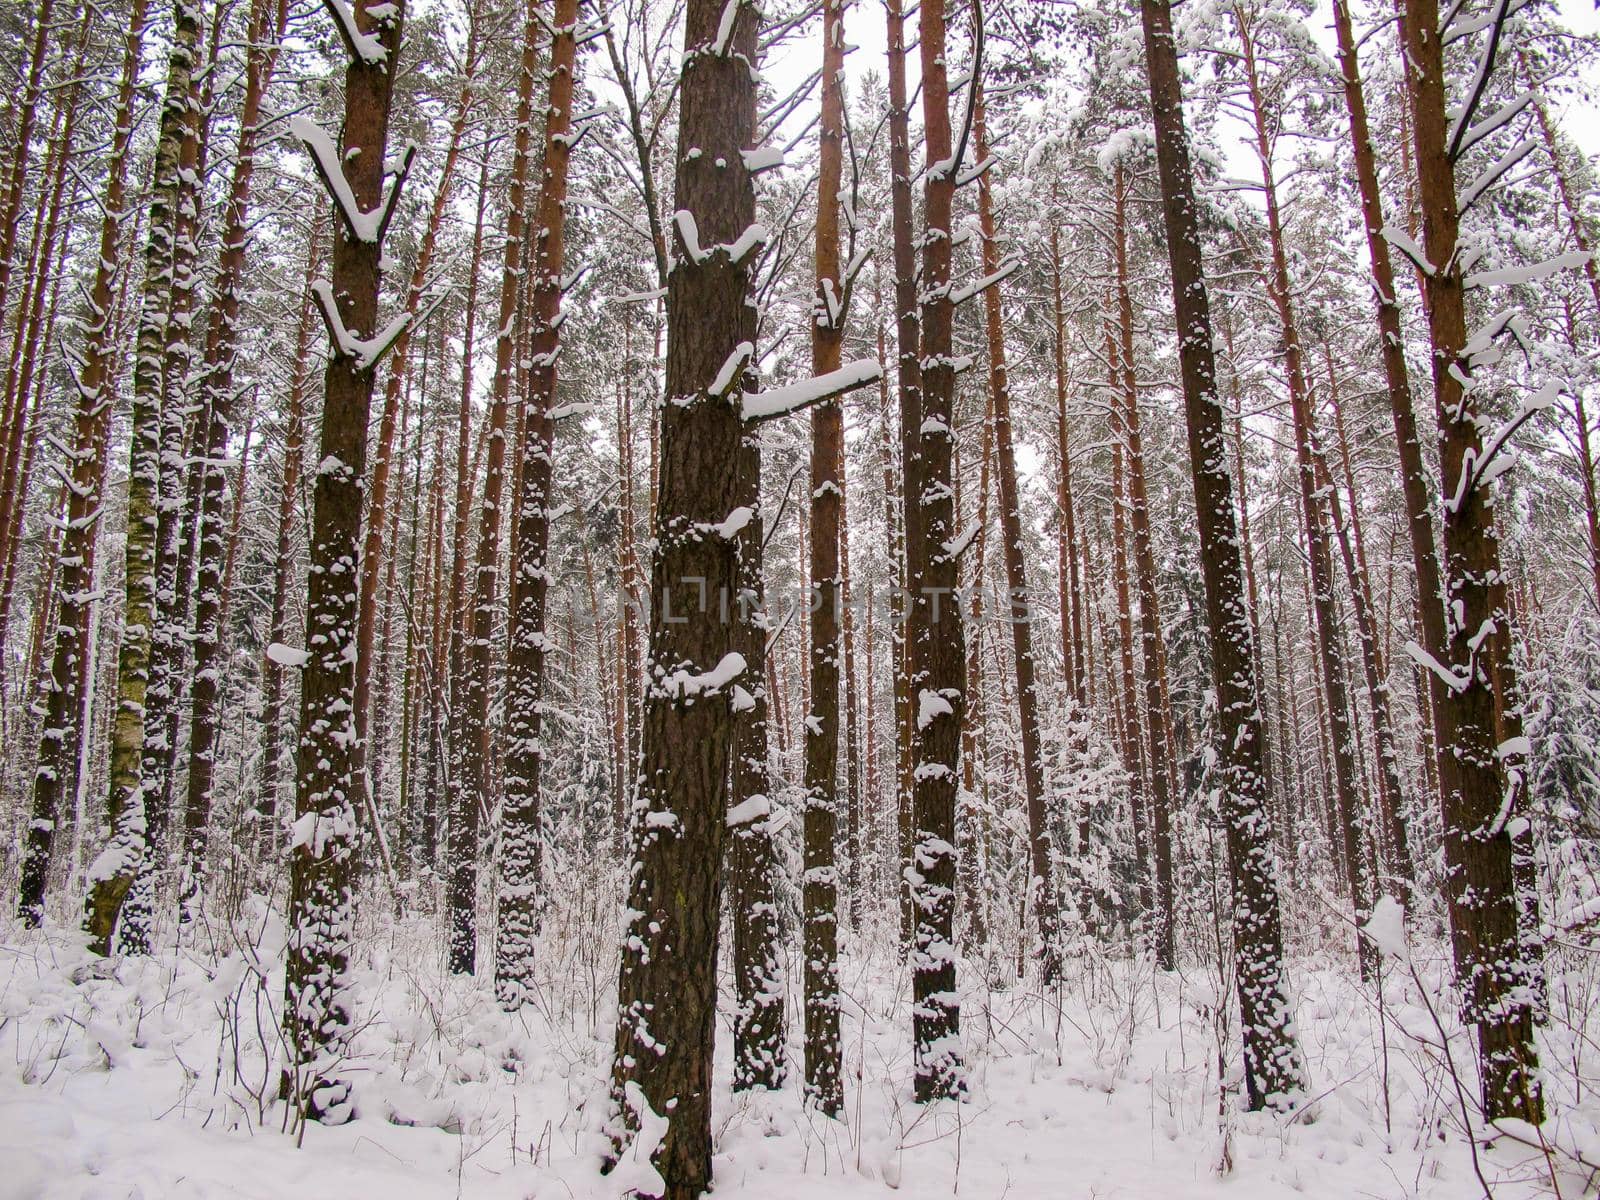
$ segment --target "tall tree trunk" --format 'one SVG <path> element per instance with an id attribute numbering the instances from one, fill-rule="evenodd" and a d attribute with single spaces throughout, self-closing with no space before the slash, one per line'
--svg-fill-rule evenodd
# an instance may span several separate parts
<path id="1" fill-rule="evenodd" d="M 63 799 L 75 795 L 79 763 L 89 736 L 82 699 L 94 665 L 87 643 L 87 626 L 94 601 L 94 556 L 103 504 L 103 482 L 115 374 L 114 289 L 121 259 L 121 236 L 133 119 L 133 88 L 138 76 L 147 0 L 132 0 L 118 88 L 94 278 L 88 294 L 85 350 L 75 366 L 76 397 L 67 510 L 56 567 L 58 608 L 46 690 L 29 825 L 23 857 L 18 915 L 31 928 L 42 922 L 44 899 Z"/>
<path id="2" fill-rule="evenodd" d="M 233 427 L 235 388 L 233 379 L 241 305 L 240 291 L 247 256 L 249 209 L 262 96 L 270 84 L 287 15 L 287 0 L 254 0 L 247 28 L 249 43 L 233 175 L 224 218 L 220 257 L 205 351 L 203 385 L 207 413 L 195 600 L 194 671 L 191 693 L 190 739 L 180 894 L 182 916 L 191 919 L 204 892 L 205 844 L 213 800 L 214 760 L 218 737 L 217 706 L 223 645 L 224 575 L 226 552 L 224 517 L 226 483 L 223 468 Z"/>
<path id="3" fill-rule="evenodd" d="M 844 455 L 843 412 L 839 400 L 830 400 L 811 408 L 809 540 L 810 626 L 810 702 L 804 721 L 804 873 L 802 885 L 806 1096 L 827 1116 L 838 1116 L 843 1106 L 842 1056 L 839 1031 L 837 842 L 840 813 L 838 767 L 840 736 L 840 546 Z M 822 82 L 817 215 L 815 225 L 815 290 L 811 328 L 812 373 L 817 377 L 839 369 L 844 328 L 844 283 L 840 268 L 839 196 L 843 163 L 843 17 L 841 0 L 822 0 Z"/>
<path id="4" fill-rule="evenodd" d="M 539 927 L 543 835 L 540 802 L 540 774 L 543 751 L 543 704 L 549 543 L 553 495 L 554 415 L 560 337 L 568 163 L 573 142 L 572 121 L 575 85 L 578 0 L 555 0 L 540 184 L 530 267 L 533 273 L 531 369 L 523 421 L 522 462 L 516 521 L 519 534 L 512 560 L 506 691 L 506 733 L 503 810 L 499 850 L 495 991 L 501 1007 L 510 1012 L 528 1002 L 534 986 L 533 940 Z"/>
<path id="5" fill-rule="evenodd" d="M 117 712 L 113 727 L 107 812 L 111 829 L 109 841 L 88 872 L 83 924 L 93 950 L 106 954 L 121 908 L 147 851 L 147 822 L 142 759 L 146 737 L 146 697 L 151 675 L 151 632 L 155 620 L 156 550 L 161 477 L 163 365 L 170 341 L 169 317 L 172 304 L 179 211 L 186 185 L 181 177 L 181 156 L 193 122 L 192 83 L 200 34 L 198 8 L 187 0 L 177 0 L 165 92 L 154 159 L 138 333 L 134 360 L 124 601 L 117 673 Z"/>
<path id="6" fill-rule="evenodd" d="M 1114 170 L 1116 229 L 1116 269 L 1122 405 L 1117 421 L 1126 444 L 1128 514 L 1139 597 L 1141 650 L 1144 667 L 1144 708 L 1148 725 L 1148 761 L 1150 785 L 1149 832 L 1153 878 L 1152 940 L 1158 967 L 1171 971 L 1176 965 L 1171 819 L 1176 778 L 1163 630 L 1144 471 L 1144 456 L 1134 360 L 1133 317 L 1127 250 L 1127 184 L 1125 168 L 1119 163 Z"/>
<path id="7" fill-rule="evenodd" d="M 343 130 L 336 150 L 327 135 L 301 118 L 293 128 L 316 152 L 320 171 L 341 171 L 344 179 L 325 181 L 336 202 L 330 282 L 312 285 L 329 332 L 330 352 L 324 375 L 324 404 L 310 527 L 308 590 L 296 773 L 296 818 L 291 839 L 285 1022 L 294 1086 L 290 1095 L 306 1117 L 339 1124 L 351 1114 L 349 1084 L 334 1075 L 350 1035 L 350 1011 L 344 989 L 354 928 L 358 829 L 354 806 L 359 787 L 353 701 L 357 603 L 355 572 L 359 556 L 369 416 L 378 358 L 366 347 L 378 343 L 384 206 L 399 199 L 384 187 L 387 138 L 401 41 L 403 2 L 392 0 L 379 6 L 354 5 L 356 36 L 349 38 Z"/>
<path id="8" fill-rule="evenodd" d="M 1441 493 L 1448 498 L 1443 521 L 1446 638 L 1426 648 L 1434 661 L 1428 673 L 1448 676 L 1448 685 L 1434 690 L 1446 879 L 1456 973 L 1465 994 L 1464 1017 L 1477 1024 L 1483 1104 L 1487 1118 L 1516 1117 L 1538 1124 L 1544 1115 L 1533 1035 L 1538 969 L 1519 937 L 1512 841 L 1505 818 L 1509 782 L 1500 760 L 1500 706 L 1515 703 L 1515 669 L 1504 656 L 1505 594 L 1490 486 L 1462 477 L 1482 460 L 1483 440 L 1470 358 L 1465 351 L 1468 338 L 1454 159 L 1449 144 L 1446 83 L 1436 0 L 1406 0 L 1403 23 L 1426 257 L 1435 269 L 1424 278 L 1440 451 Z"/>
<path id="9" fill-rule="evenodd" d="M 738 585 L 737 542 L 719 532 L 742 500 L 737 458 L 744 428 L 734 403 L 756 335 L 750 254 L 742 252 L 755 220 L 755 193 L 744 155 L 756 137 L 757 10 L 749 5 L 726 6 L 719 0 L 689 0 L 686 10 L 674 203 L 677 243 L 667 289 L 666 399 L 660 410 L 660 470 L 654 520 L 649 651 L 639 785 L 630 816 L 631 869 L 620 971 L 612 1097 L 618 1116 L 612 1127 L 612 1160 L 620 1158 L 648 1111 L 668 1120 L 653 1158 L 664 1200 L 691 1200 L 710 1186 L 712 1061 L 716 1011 L 718 935 L 733 733 L 731 685 L 762 670 L 736 651 L 734 625 L 722 614 L 698 609 L 729 603 Z"/>
<path id="10" fill-rule="evenodd" d="M 1181 77 L 1168 0 L 1140 0 L 1176 320 L 1218 716 L 1216 743 L 1233 892 L 1235 973 L 1241 1013 L 1248 1106 L 1291 1103 L 1305 1082 L 1283 970 L 1281 921 L 1270 802 L 1263 772 L 1264 737 L 1246 608 L 1221 405 L 1217 394 L 1212 332 L 1193 177 L 1181 97 Z"/>
<path id="11" fill-rule="evenodd" d="M 1020 726 L 1029 847 L 1029 898 L 1037 930 L 1040 977 L 1045 984 L 1054 982 L 1060 969 L 1057 893 L 1054 875 L 1054 843 L 1047 813 L 1037 677 L 1032 641 L 1031 601 L 1026 574 L 999 283 L 984 292 L 985 318 L 990 370 L 989 389 L 993 412 L 993 434 L 997 456 L 1001 536 L 1010 597 L 1006 618 L 1011 627 Z M 982 240 L 981 258 L 983 277 L 993 277 L 1000 269 L 990 171 L 979 179 L 978 205 Z M 979 163 L 988 157 L 985 98 L 980 83 L 975 100 L 975 151 Z"/>
<path id="12" fill-rule="evenodd" d="M 527 0 L 518 86 L 513 160 L 508 201 L 495 358 L 488 422 L 485 480 L 469 609 L 463 617 L 467 630 L 458 664 L 461 681 L 452 713 L 458 745 L 459 778 L 454 781 L 449 824 L 449 881 L 446 894 L 449 919 L 448 968 L 455 973 L 473 974 L 476 957 L 476 905 L 480 822 L 494 809 L 489 750 L 490 666 L 496 604 L 498 600 L 507 423 L 517 362 L 517 329 L 524 262 L 526 186 L 532 159 L 533 93 L 537 74 L 539 14 L 536 0 Z"/>
<path id="13" fill-rule="evenodd" d="M 913 862 L 910 867 L 915 925 L 912 956 L 914 1093 L 918 1103 L 963 1093 L 954 948 L 956 807 L 961 729 L 965 707 L 963 671 L 965 638 L 955 592 L 959 583 L 951 474 L 954 455 L 953 399 L 956 367 L 952 338 L 951 257 L 952 205 L 959 163 L 951 132 L 946 61 L 945 0 L 923 0 L 919 14 L 925 154 L 924 233 L 920 283 L 921 387 L 915 472 L 908 471 L 908 501 L 917 512 L 911 534 L 917 545 L 910 630 L 916 712 Z"/>
<path id="14" fill-rule="evenodd" d="M 889 151 L 891 179 L 891 213 L 899 411 L 901 506 L 899 533 L 902 550 L 899 620 L 901 661 L 895 674 L 901 772 L 901 786 L 897 806 L 902 949 L 909 954 L 914 944 L 916 920 L 911 883 L 915 835 L 914 792 L 916 701 L 911 626 L 914 598 L 922 587 L 922 540 L 920 531 L 920 435 L 922 400 L 921 340 L 909 126 L 910 114 L 906 77 L 907 53 L 902 0 L 885 0 L 886 15 Z"/>

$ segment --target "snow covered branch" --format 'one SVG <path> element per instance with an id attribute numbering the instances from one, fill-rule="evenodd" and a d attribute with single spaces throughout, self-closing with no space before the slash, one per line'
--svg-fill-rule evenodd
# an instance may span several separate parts
<path id="1" fill-rule="evenodd" d="M 850 363 L 832 372 L 759 393 L 744 393 L 742 401 L 742 416 L 745 421 L 761 421 L 783 416 L 832 399 L 879 380 L 883 367 L 874 359 L 862 359 Z"/>
<path id="2" fill-rule="evenodd" d="M 367 370 L 376 364 L 391 349 L 411 321 L 411 313 L 403 313 L 371 338 L 361 338 L 345 326 L 329 283 L 323 280 L 316 280 L 311 289 L 326 328 L 335 356 L 354 359 L 358 370 Z"/>
<path id="3" fill-rule="evenodd" d="M 291 131 L 304 144 L 311 155 L 318 174 L 340 213 L 349 234 L 354 240 L 369 244 L 381 244 L 416 155 L 418 146 L 413 142 L 407 143 L 387 197 L 371 210 L 362 209 L 345 174 L 338 150 L 332 138 L 313 120 L 304 116 L 294 116 L 290 122 Z"/>
<path id="4" fill-rule="evenodd" d="M 368 66 L 382 65 L 387 59 L 388 53 L 377 35 L 360 32 L 353 12 L 345 0 L 323 0 L 352 59 Z M 383 4 L 368 9 L 369 15 L 385 16 L 385 10 L 392 12 L 393 5 Z"/>
<path id="5" fill-rule="evenodd" d="M 960 288 L 952 290 L 950 299 L 952 306 L 957 306 L 1003 281 L 1016 271 L 1022 264 L 1021 257 L 1012 257 L 997 268 L 994 272 Z"/>

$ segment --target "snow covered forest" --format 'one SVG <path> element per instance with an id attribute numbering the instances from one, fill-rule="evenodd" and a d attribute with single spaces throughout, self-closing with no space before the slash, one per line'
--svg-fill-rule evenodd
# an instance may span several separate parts
<path id="1" fill-rule="evenodd" d="M 0 0 L 0 1198 L 869 1197 L 1564 1197 L 1600 1195 L 1600 223 L 1596 14 L 1537 0 Z"/>

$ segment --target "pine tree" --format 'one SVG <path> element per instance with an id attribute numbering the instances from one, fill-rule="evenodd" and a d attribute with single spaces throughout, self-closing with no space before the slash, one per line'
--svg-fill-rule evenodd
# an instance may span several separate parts
<path id="1" fill-rule="evenodd" d="M 737 400 L 756 334 L 751 279 L 756 198 L 745 156 L 755 137 L 758 9 L 752 4 L 725 5 L 719 0 L 690 0 L 686 7 L 674 197 L 674 246 L 668 283 L 666 376 L 661 418 L 640 774 L 629 817 L 630 867 L 611 1092 L 617 1115 L 611 1132 L 613 1163 L 622 1156 L 647 1113 L 671 1117 L 652 1161 L 663 1183 L 662 1200 L 689 1200 L 706 1190 L 711 1180 L 711 1065 L 717 994 L 716 964 L 733 729 L 731 688 L 761 669 L 736 651 L 733 624 L 718 608 L 731 603 L 739 583 L 736 538 L 722 531 L 741 500 L 737 462 L 744 431 Z"/>
<path id="2" fill-rule="evenodd" d="M 296 118 L 293 131 L 304 142 L 335 205 L 330 281 L 316 281 L 311 288 L 328 333 L 329 348 L 311 517 L 305 648 L 293 658 L 303 666 L 296 768 L 296 816 L 291 836 L 285 1024 L 290 1060 L 286 1091 L 304 1117 L 340 1124 L 352 1114 L 348 1082 L 338 1076 L 352 1020 L 345 988 L 354 928 L 360 781 L 355 772 L 358 751 L 353 708 L 358 568 L 369 414 L 377 367 L 406 319 L 379 327 L 383 240 L 415 148 L 408 148 L 395 179 L 384 188 L 394 80 L 399 73 L 403 10 L 401 3 L 358 4 L 339 27 L 346 54 L 344 123 L 338 145 L 309 118 Z"/>
<path id="3" fill-rule="evenodd" d="M 1211 325 L 1177 51 L 1168 0 L 1141 0 L 1141 13 L 1179 345 L 1179 351 L 1219 725 L 1215 744 L 1222 776 L 1222 813 L 1226 827 L 1234 908 L 1235 985 L 1239 996 L 1247 1097 L 1251 1109 L 1292 1103 L 1305 1084 L 1284 975 L 1281 921 L 1270 806 L 1263 769 L 1265 731 L 1260 713 L 1221 409 L 1217 389 Z"/>
<path id="4" fill-rule="evenodd" d="M 578 11 L 577 0 L 557 0 L 554 9 L 540 186 L 530 267 L 533 273 L 532 336 L 528 398 L 523 414 L 523 454 L 517 512 L 518 536 L 512 562 L 507 667 L 507 732 L 504 773 L 504 801 L 500 832 L 495 988 L 502 1009 L 512 1010 L 527 1001 L 533 981 L 533 941 L 539 922 L 543 832 L 541 824 L 540 776 L 544 747 L 542 716 L 546 647 L 546 602 L 553 479 L 557 358 L 560 353 L 567 176 L 572 147 Z"/>

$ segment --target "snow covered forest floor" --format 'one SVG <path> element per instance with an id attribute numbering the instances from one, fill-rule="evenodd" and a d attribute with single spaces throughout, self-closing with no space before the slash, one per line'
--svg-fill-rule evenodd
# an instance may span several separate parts
<path id="1" fill-rule="evenodd" d="M 1446 948 L 1421 944 L 1408 965 L 1389 960 L 1380 990 L 1358 983 L 1351 953 L 1296 958 L 1291 964 L 1314 1099 L 1297 1117 L 1237 1111 L 1238 1050 L 1218 1048 L 1233 1033 L 1212 966 L 1159 975 L 1137 962 L 1092 954 L 1071 959 L 1060 989 L 983 987 L 983 964 L 963 963 L 962 1032 L 970 1075 L 967 1103 L 912 1104 L 908 978 L 885 931 L 852 938 L 842 965 L 847 1116 L 832 1123 L 800 1103 L 800 1031 L 790 1033 L 791 1079 L 782 1092 L 732 1094 L 725 1018 L 717 1055 L 715 1194 L 729 1197 L 908 1196 L 1019 1197 L 1440 1197 L 1593 1196 L 1600 1137 L 1592 1054 L 1600 965 L 1591 954 L 1551 973 L 1551 1018 L 1541 1048 L 1554 1117 L 1539 1134 L 1517 1127 L 1474 1152 L 1462 1130 L 1476 1085 L 1452 1074 L 1473 1069 L 1468 1035 L 1449 1016 Z M 95 959 L 68 928 L 0 929 L 0 1200 L 243 1198 L 615 1198 L 650 1177 L 651 1122 L 632 1159 L 607 1178 L 597 1171 L 615 1005 L 616 928 L 601 905 L 580 901 L 546 921 L 538 1002 L 511 1016 L 496 1008 L 488 981 L 444 972 L 435 917 L 369 913 L 353 973 L 355 1120 L 341 1127 L 296 1126 L 278 1094 L 283 922 L 259 901 L 235 922 L 209 925 L 151 958 Z"/>

